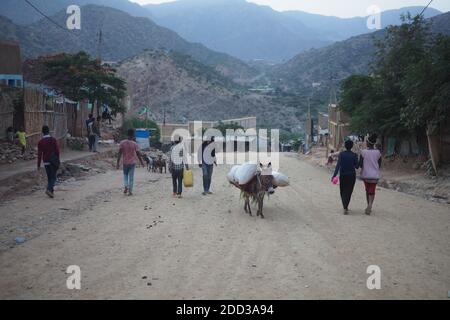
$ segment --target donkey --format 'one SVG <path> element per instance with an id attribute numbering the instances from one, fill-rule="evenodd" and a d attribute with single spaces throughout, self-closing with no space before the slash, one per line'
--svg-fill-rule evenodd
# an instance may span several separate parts
<path id="1" fill-rule="evenodd" d="M 145 155 L 144 159 L 146 163 L 147 167 L 147 170 L 150 172 L 156 172 L 154 171 L 154 167 L 155 159 L 154 158 L 148 155 Z"/>
<path id="2" fill-rule="evenodd" d="M 250 205 L 250 199 L 258 204 L 257 216 L 261 216 L 262 219 L 264 219 L 263 210 L 263 203 L 266 192 L 270 195 L 275 193 L 275 189 L 273 183 L 272 167 L 270 162 L 265 168 L 260 162 L 260 167 L 255 176 L 250 182 L 245 185 L 240 186 L 244 200 L 245 200 L 244 207 L 245 212 L 252 216 L 252 213 Z"/>
<path id="3" fill-rule="evenodd" d="M 163 169 L 164 169 L 164 173 L 167 173 L 167 164 L 165 158 L 164 160 L 160 154 L 156 160 L 155 160 L 154 164 L 154 168 L 161 174 L 163 173 Z"/>

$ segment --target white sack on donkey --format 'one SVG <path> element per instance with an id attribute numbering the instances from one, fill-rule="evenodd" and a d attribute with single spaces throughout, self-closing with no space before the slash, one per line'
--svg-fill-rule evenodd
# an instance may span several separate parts
<path id="1" fill-rule="evenodd" d="M 235 173 L 234 176 L 234 181 L 240 185 L 244 185 L 248 183 L 253 179 L 257 172 L 258 168 L 257 163 L 248 162 L 241 165 L 237 168 Z"/>
<path id="2" fill-rule="evenodd" d="M 272 171 L 273 179 L 273 185 L 279 187 L 285 187 L 289 186 L 289 178 L 283 174 L 279 172 L 275 171 Z"/>
<path id="3" fill-rule="evenodd" d="M 234 165 L 236 166 L 233 166 L 227 175 L 227 178 L 230 183 L 234 184 L 238 183 L 238 182 L 235 177 L 236 172 L 239 167 L 241 167 L 238 165 Z"/>
<path id="4" fill-rule="evenodd" d="M 245 201 L 244 208 L 245 212 L 253 215 L 250 206 L 250 199 L 251 199 L 258 204 L 257 216 L 264 218 L 263 211 L 262 213 L 264 197 L 267 194 L 273 194 L 278 186 L 285 186 L 289 185 L 289 179 L 283 174 L 273 171 L 270 163 L 266 166 L 260 165 L 259 167 L 253 163 L 246 163 L 240 166 L 234 166 L 230 171 L 227 176 L 229 182 L 241 190 L 241 194 Z M 274 172 L 277 177 L 277 186 L 275 182 Z"/>

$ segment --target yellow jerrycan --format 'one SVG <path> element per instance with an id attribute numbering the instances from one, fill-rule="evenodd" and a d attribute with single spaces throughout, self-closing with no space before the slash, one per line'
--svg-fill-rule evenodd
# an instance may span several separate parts
<path id="1" fill-rule="evenodd" d="M 184 170 L 183 175 L 183 179 L 184 187 L 188 188 L 193 187 L 193 174 L 192 170 Z"/>

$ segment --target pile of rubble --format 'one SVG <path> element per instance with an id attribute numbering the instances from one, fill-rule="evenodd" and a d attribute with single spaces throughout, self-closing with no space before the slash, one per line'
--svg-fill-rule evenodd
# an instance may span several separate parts
<path id="1" fill-rule="evenodd" d="M 0 164 L 10 164 L 20 160 L 31 160 L 36 159 L 37 155 L 35 150 L 29 147 L 22 156 L 22 150 L 20 146 L 16 144 L 12 144 L 3 140 L 0 144 Z"/>
<path id="2" fill-rule="evenodd" d="M 68 136 L 66 139 L 66 144 L 69 149 L 73 150 L 77 150 L 81 151 L 85 149 L 86 146 L 87 148 L 88 143 L 86 138 L 80 137 L 74 137 Z"/>

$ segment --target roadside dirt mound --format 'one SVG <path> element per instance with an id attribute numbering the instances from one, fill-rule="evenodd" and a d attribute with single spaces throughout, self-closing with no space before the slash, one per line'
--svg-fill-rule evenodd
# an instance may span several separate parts
<path id="1" fill-rule="evenodd" d="M 83 179 L 87 177 L 106 172 L 114 167 L 116 154 L 113 150 L 105 153 L 99 153 L 86 159 L 75 160 L 62 163 L 57 175 L 57 186 L 64 183 Z M 44 167 L 39 171 L 33 171 L 13 176 L 13 177 L 3 180 L 0 187 L 0 197 L 2 201 L 6 201 L 13 197 L 29 194 L 30 191 L 44 190 L 47 180 Z"/>

